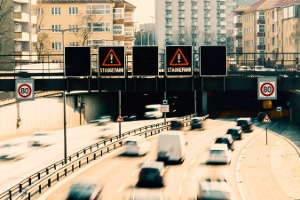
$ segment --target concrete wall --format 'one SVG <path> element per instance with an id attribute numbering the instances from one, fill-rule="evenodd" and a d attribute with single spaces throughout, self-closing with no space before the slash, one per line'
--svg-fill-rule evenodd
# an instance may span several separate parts
<path id="1" fill-rule="evenodd" d="M 290 118 L 292 123 L 298 126 L 300 126 L 300 111 L 299 113 L 300 107 L 300 92 L 298 91 L 293 91 L 292 93 L 291 91 L 290 101 L 291 99 L 290 104 L 291 109 L 290 111 L 291 115 L 290 115 L 291 117 Z"/>
<path id="2" fill-rule="evenodd" d="M 19 135 L 25 134 L 40 130 L 49 130 L 62 129 L 64 124 L 64 115 L 63 98 L 62 95 L 55 97 L 47 97 L 37 98 L 32 101 L 21 101 L 14 103 L 0 106 L 0 125 L 1 129 L 0 133 L 0 137 L 4 136 Z M 66 111 L 67 127 L 77 126 L 87 124 L 90 120 L 92 118 L 99 115 L 108 115 L 117 116 L 118 110 L 118 97 L 117 93 L 92 93 L 88 94 L 84 94 L 66 95 Z M 84 108 L 78 107 L 77 101 L 79 95 L 81 97 L 81 101 L 86 104 Z"/>

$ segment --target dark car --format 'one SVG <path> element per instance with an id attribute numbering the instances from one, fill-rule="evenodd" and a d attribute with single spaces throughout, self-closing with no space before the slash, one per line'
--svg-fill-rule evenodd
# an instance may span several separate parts
<path id="1" fill-rule="evenodd" d="M 219 137 L 216 138 L 215 143 L 220 144 L 227 144 L 228 148 L 229 149 L 233 151 L 234 149 L 234 141 L 231 135 L 226 134 L 226 135 Z"/>
<path id="2" fill-rule="evenodd" d="M 85 180 L 79 180 L 73 183 L 70 188 L 68 193 L 67 200 L 89 200 L 91 199 L 96 200 L 100 200 L 101 198 L 102 188 L 100 184 L 97 180 L 87 179 L 83 179 Z"/>
<path id="3" fill-rule="evenodd" d="M 142 186 L 151 187 L 161 187 L 165 186 L 165 178 L 167 170 L 167 169 L 164 162 L 158 161 L 148 161 L 150 162 L 145 162 L 145 163 L 141 165 L 141 168 L 139 174 L 139 179 L 137 185 L 139 187 L 144 187 Z"/>
<path id="4" fill-rule="evenodd" d="M 257 116 L 257 120 L 258 122 L 262 122 L 266 116 L 267 114 L 270 118 L 270 116 L 267 112 L 263 111 L 259 112 Z"/>
<path id="5" fill-rule="evenodd" d="M 192 131 L 194 129 L 199 129 L 203 130 L 204 128 L 204 118 L 202 117 L 195 117 L 191 119 L 191 124 L 190 124 L 191 126 Z"/>
<path id="6" fill-rule="evenodd" d="M 180 120 L 172 120 L 171 122 L 170 129 L 173 130 L 182 130 L 184 127 L 184 123 Z"/>
<path id="7" fill-rule="evenodd" d="M 242 136 L 243 132 L 241 127 L 239 126 L 235 126 L 237 127 L 228 128 L 226 134 L 230 134 L 232 136 L 233 140 L 241 140 L 242 138 Z"/>
<path id="8" fill-rule="evenodd" d="M 253 125 L 252 121 L 250 117 L 241 117 L 243 118 L 239 118 L 235 121 L 237 122 L 237 126 L 241 126 L 241 127 L 244 133 L 245 132 L 252 132 L 253 130 Z"/>
<path id="9" fill-rule="evenodd" d="M 137 115 L 135 114 L 131 114 L 123 116 L 123 120 L 126 121 L 135 121 L 137 119 Z"/>

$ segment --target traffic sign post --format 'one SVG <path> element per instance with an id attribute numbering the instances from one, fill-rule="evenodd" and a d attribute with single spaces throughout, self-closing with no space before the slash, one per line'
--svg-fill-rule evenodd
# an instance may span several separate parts
<path id="1" fill-rule="evenodd" d="M 276 100 L 277 98 L 277 78 L 275 77 L 265 77 L 263 78 L 258 78 L 258 100 Z"/>
<path id="2" fill-rule="evenodd" d="M 15 83 L 16 89 L 15 88 L 16 94 L 16 100 L 22 101 L 23 100 L 34 100 L 34 80 L 29 78 L 25 78 L 21 79 L 16 79 Z"/>

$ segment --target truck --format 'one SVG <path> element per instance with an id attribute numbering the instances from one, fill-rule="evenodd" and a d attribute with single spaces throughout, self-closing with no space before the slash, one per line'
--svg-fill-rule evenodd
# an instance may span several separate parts
<path id="1" fill-rule="evenodd" d="M 161 118 L 163 117 L 163 113 L 161 109 L 161 104 L 150 104 L 145 106 L 145 110 L 144 117 L 148 119 L 156 119 Z"/>

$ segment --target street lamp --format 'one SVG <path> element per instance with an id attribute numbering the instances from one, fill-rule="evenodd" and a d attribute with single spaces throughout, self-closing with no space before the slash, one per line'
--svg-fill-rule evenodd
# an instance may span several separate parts
<path id="1" fill-rule="evenodd" d="M 141 42 L 141 47 L 143 44 L 143 30 L 142 28 L 140 32 Z"/>
<path id="2" fill-rule="evenodd" d="M 63 93 L 63 108 L 64 117 L 63 115 L 64 125 L 64 162 L 66 165 L 67 161 L 67 128 L 66 109 L 66 93 L 64 88 Z M 83 26 L 79 27 L 77 27 L 65 29 L 40 29 L 43 30 L 50 30 L 54 31 L 59 32 L 62 34 L 62 39 L 63 57 L 63 62 L 64 80 L 66 77 L 65 61 L 64 56 L 65 58 L 64 34 L 66 31 L 75 30 L 83 28 L 87 28 Z"/>

